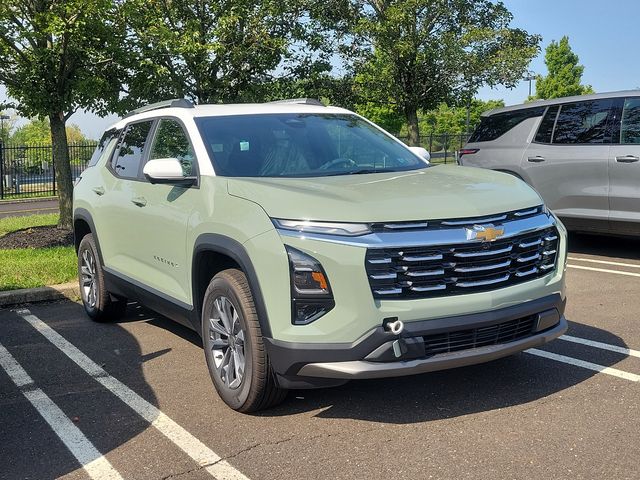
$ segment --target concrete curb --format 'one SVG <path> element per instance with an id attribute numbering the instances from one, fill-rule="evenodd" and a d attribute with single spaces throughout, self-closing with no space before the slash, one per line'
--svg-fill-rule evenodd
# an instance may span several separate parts
<path id="1" fill-rule="evenodd" d="M 24 199 L 4 199 L 0 200 L 0 206 L 4 205 L 17 204 L 33 203 L 49 201 L 58 200 L 58 196 L 52 196 L 48 197 L 36 197 Z"/>
<path id="2" fill-rule="evenodd" d="M 79 287 L 77 281 L 63 284 L 36 288 L 5 291 L 0 292 L 0 307 L 6 307 L 21 304 L 40 302 L 53 301 L 63 299 L 68 299 L 74 301 L 80 300 Z"/>

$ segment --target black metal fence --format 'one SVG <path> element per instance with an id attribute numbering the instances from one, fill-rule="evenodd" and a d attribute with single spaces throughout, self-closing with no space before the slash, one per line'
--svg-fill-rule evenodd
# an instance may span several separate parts
<path id="1" fill-rule="evenodd" d="M 52 145 L 44 144 L 14 145 L 0 143 L 0 200 L 56 196 L 56 173 L 52 158 Z M 426 134 L 420 137 L 420 145 L 429 151 L 432 163 L 452 163 L 456 161 L 457 153 L 466 143 L 470 134 L 445 134 Z M 96 146 L 95 142 L 68 145 L 71 164 L 72 178 L 78 177 L 84 169 Z M 407 142 L 407 137 L 398 137 L 403 141 Z"/>
<path id="2" fill-rule="evenodd" d="M 445 133 L 439 134 L 430 133 L 429 135 L 420 135 L 420 146 L 424 147 L 430 154 L 432 163 L 455 163 L 457 159 L 457 153 L 467 142 L 472 133 L 454 134 Z M 408 144 L 408 138 L 401 135 L 400 139 L 404 142 Z"/>
<path id="3" fill-rule="evenodd" d="M 52 158 L 52 147 L 48 144 L 32 144 L 24 145 L 4 144 L 0 143 L 0 200 L 56 196 L 56 172 Z M 69 144 L 69 150 L 72 178 L 77 177 L 83 170 L 91 157 L 96 146 L 95 142 Z"/>

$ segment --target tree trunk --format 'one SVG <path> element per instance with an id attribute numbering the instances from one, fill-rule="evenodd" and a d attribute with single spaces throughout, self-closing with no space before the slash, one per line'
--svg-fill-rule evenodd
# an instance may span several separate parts
<path id="1" fill-rule="evenodd" d="M 66 130 L 66 121 L 62 112 L 56 112 L 49 115 L 51 131 L 53 161 L 56 174 L 56 180 L 59 202 L 60 218 L 59 216 L 58 228 L 72 230 L 72 204 L 73 184 L 71 176 L 71 171 Z"/>
<path id="2" fill-rule="evenodd" d="M 420 146 L 419 127 L 418 123 L 417 108 L 413 105 L 405 104 L 404 111 L 407 123 L 408 131 L 408 141 L 411 146 Z"/>

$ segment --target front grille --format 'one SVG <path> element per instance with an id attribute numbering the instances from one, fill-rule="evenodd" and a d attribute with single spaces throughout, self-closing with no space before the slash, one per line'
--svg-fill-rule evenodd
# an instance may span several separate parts
<path id="1" fill-rule="evenodd" d="M 453 352 L 475 348 L 506 343 L 521 339 L 526 338 L 532 335 L 535 324 L 535 316 L 529 316 L 489 326 L 465 330 L 429 335 L 423 337 L 427 356 Z"/>
<path id="2" fill-rule="evenodd" d="M 555 269 L 559 238 L 555 226 L 493 242 L 470 242 L 456 245 L 398 248 L 368 248 L 365 259 L 366 270 L 373 296 L 382 299 L 428 298 L 480 292 L 514 285 L 547 275 Z"/>

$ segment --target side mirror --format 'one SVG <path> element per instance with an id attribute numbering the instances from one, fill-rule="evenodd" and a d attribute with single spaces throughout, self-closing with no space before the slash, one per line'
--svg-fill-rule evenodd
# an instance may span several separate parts
<path id="1" fill-rule="evenodd" d="M 430 155 L 428 151 L 425 148 L 416 146 L 410 146 L 409 149 L 416 155 L 427 162 L 428 164 L 430 161 Z"/>
<path id="2" fill-rule="evenodd" d="M 153 184 L 159 183 L 168 184 L 175 184 L 185 186 L 193 185 L 196 181 L 197 177 L 184 175 L 182 166 L 179 160 L 175 158 L 164 158 L 160 159 L 154 159 L 147 162 L 143 169 L 143 173 L 148 180 Z"/>

